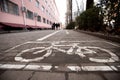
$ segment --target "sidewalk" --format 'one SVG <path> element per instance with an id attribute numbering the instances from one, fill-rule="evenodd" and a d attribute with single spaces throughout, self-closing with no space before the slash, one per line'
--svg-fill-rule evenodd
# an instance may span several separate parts
<path id="1" fill-rule="evenodd" d="M 117 36 L 113 35 L 108 35 L 103 33 L 97 32 L 93 32 L 80 30 L 75 30 L 79 32 L 80 32 L 94 36 L 108 40 L 115 42 L 120 43 L 120 37 L 116 35 Z"/>
<path id="2" fill-rule="evenodd" d="M 4 72 L 0 75 L 0 80 L 120 80 L 120 74 L 115 72 L 84 72 L 76 73 L 78 72 L 74 73 L 60 72 L 47 72 L 31 71 L 25 71 L 13 70 L 9 70 Z"/>
<path id="3" fill-rule="evenodd" d="M 27 32 L 29 32 L 29 30 L 13 30 L 9 31 L 0 31 L 0 34 L 3 34 L 14 33 Z"/>

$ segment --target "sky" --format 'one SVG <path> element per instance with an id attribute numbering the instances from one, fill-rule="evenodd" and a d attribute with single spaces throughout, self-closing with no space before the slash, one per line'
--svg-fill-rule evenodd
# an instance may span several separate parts
<path id="1" fill-rule="evenodd" d="M 60 15 L 60 20 L 64 25 L 65 23 L 65 19 L 66 7 L 66 0 L 55 0 L 56 2 L 57 7 Z"/>
<path id="2" fill-rule="evenodd" d="M 66 0 L 55 0 L 57 6 L 60 16 L 59 15 L 60 21 L 61 22 L 63 23 L 61 24 L 65 24 L 65 19 L 66 7 L 67 7 L 66 4 Z M 86 2 L 85 4 L 86 0 L 77 0 L 78 2 L 78 4 L 80 8 L 80 10 L 85 10 L 86 6 L 85 8 Z M 73 1 L 73 12 L 77 11 L 76 1 L 74 0 Z M 96 2 L 99 0 L 94 0 Z M 83 4 L 84 4 L 84 5 L 83 6 Z"/>

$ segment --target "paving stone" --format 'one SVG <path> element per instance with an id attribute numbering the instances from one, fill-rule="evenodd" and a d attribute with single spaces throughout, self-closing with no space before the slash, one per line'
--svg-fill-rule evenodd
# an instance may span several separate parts
<path id="1" fill-rule="evenodd" d="M 104 73 L 104 77 L 108 80 L 120 80 L 120 73 Z"/>
<path id="2" fill-rule="evenodd" d="M 104 80 L 99 74 L 87 73 L 79 73 L 81 74 L 73 73 L 69 73 L 69 76 L 68 74 L 69 79 L 67 80 Z"/>
<path id="3" fill-rule="evenodd" d="M 30 80 L 65 80 L 65 76 L 64 73 L 59 73 L 45 72 L 36 72 Z"/>
<path id="4" fill-rule="evenodd" d="M 0 75 L 0 80 L 27 80 L 31 77 L 32 73 L 32 71 L 6 71 Z"/>

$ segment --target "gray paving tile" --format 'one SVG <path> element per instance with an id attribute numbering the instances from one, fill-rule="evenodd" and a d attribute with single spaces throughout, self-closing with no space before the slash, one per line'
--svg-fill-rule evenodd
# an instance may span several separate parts
<path id="1" fill-rule="evenodd" d="M 62 73 L 56 73 L 42 72 L 36 72 L 31 79 L 32 80 L 65 80 L 65 75 Z"/>
<path id="2" fill-rule="evenodd" d="M 6 71 L 0 75 L 0 80 L 28 80 L 31 75 L 32 75 L 32 71 Z"/>
<path id="3" fill-rule="evenodd" d="M 91 73 L 87 73 L 83 74 L 85 73 L 81 74 L 83 73 L 78 74 L 74 73 L 71 73 L 67 76 L 69 76 L 69 80 L 104 80 L 100 75 Z"/>

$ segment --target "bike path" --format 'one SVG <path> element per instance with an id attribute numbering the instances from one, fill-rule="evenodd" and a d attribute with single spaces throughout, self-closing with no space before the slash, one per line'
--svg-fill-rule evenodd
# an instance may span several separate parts
<path id="1" fill-rule="evenodd" d="M 53 69 L 60 72 L 59 67 L 60 69 L 63 64 L 64 68 L 62 71 L 83 71 L 119 71 L 120 66 L 119 61 L 119 56 L 120 58 L 119 51 L 120 50 L 114 50 L 116 47 L 116 46 L 104 42 L 95 41 L 99 44 L 96 47 L 93 47 L 93 44 L 96 43 L 92 41 L 88 41 L 87 45 L 86 42 L 87 41 L 64 41 L 58 42 L 60 41 L 46 42 L 38 42 L 34 41 L 23 45 L 10 50 L 11 51 L 5 52 L 5 55 L 1 54 L 0 67 L 2 69 L 26 69 L 31 70 L 31 69 L 35 70 L 35 69 L 39 70 L 44 71 L 44 68 L 48 68 L 47 72 Z M 111 52 L 109 49 L 113 48 Z M 105 44 L 104 46 L 100 45 L 101 44 Z M 109 46 L 110 46 L 111 45 L 111 47 L 106 47 Z M 41 68 L 42 66 L 43 68 L 43 69 Z M 114 53 L 112 52 L 113 51 L 114 51 Z M 41 64 L 36 64 L 39 63 Z"/>
<path id="2" fill-rule="evenodd" d="M 95 39 L 88 39 L 88 35 L 87 34 L 85 38 L 84 34 L 80 34 L 84 37 L 78 37 L 78 35 L 74 35 L 75 34 L 78 34 L 72 32 L 73 31 L 63 31 L 65 32 L 60 31 L 63 33 L 58 32 L 52 35 L 38 39 L 35 41 L 29 41 L 23 44 L 12 48 L 3 52 L 5 54 L 0 54 L 0 72 L 1 70 L 0 80 L 18 80 L 16 79 L 25 80 L 40 80 L 38 79 L 47 80 L 45 79 L 52 80 L 101 80 L 113 80 L 115 77 L 115 80 L 119 80 L 120 65 L 119 60 L 120 56 L 119 51 L 120 53 L 120 49 L 119 45 L 103 40 Z M 61 35 L 61 37 L 56 37 L 59 35 Z M 73 33 L 73 36 L 72 34 L 71 36 L 71 32 Z M 67 33 L 64 35 L 61 34 Z M 54 40 L 51 39 L 55 38 L 54 39 Z"/>

